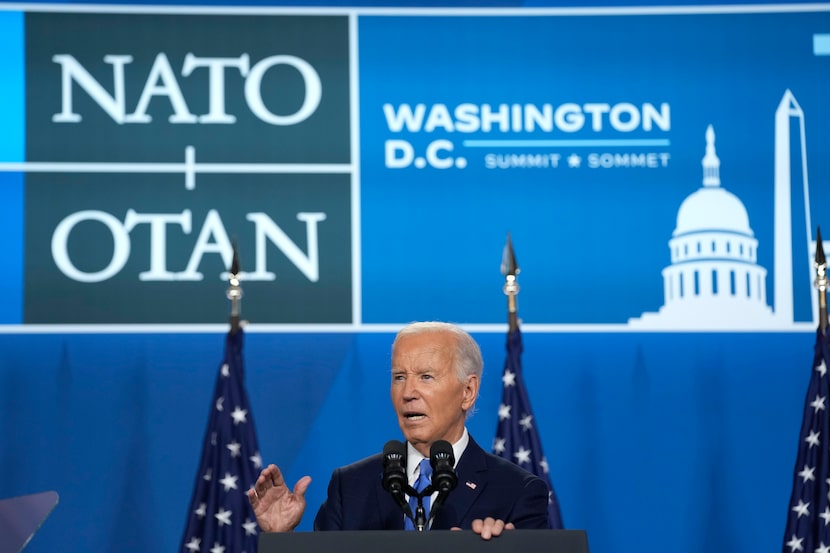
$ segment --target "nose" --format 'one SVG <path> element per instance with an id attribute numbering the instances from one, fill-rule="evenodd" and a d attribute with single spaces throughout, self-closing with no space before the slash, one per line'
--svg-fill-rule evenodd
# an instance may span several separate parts
<path id="1" fill-rule="evenodd" d="M 408 378 L 404 380 L 403 395 L 403 399 L 406 401 L 417 399 L 418 395 L 418 384 L 417 379 L 413 378 Z"/>

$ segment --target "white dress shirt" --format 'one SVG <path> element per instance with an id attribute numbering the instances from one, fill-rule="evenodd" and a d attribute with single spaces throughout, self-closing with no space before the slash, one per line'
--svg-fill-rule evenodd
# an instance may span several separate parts
<path id="1" fill-rule="evenodd" d="M 425 457 L 407 441 L 407 474 L 409 485 L 414 487 L 420 472 L 420 463 Z M 460 439 L 452 444 L 453 453 L 455 460 L 454 469 L 458 463 L 469 442 L 469 435 L 466 426 Z M 430 505 L 433 505 L 438 493 L 436 490 L 430 497 Z M 409 500 L 408 494 L 406 499 Z"/>

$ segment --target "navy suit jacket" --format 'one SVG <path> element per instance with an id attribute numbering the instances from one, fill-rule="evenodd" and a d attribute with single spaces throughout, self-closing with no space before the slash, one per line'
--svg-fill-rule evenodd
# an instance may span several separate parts
<path id="1" fill-rule="evenodd" d="M 486 452 L 471 439 L 456 466 L 458 485 L 448 496 L 433 520 L 431 529 L 448 529 L 455 527 L 470 529 L 473 520 L 491 517 L 512 523 L 519 529 L 548 528 L 548 488 L 544 481 L 513 463 Z M 390 494 L 382 488 L 382 454 L 377 454 L 334 471 L 328 489 L 328 496 L 318 511 L 314 524 L 314 530 L 403 530 L 404 515 Z"/>

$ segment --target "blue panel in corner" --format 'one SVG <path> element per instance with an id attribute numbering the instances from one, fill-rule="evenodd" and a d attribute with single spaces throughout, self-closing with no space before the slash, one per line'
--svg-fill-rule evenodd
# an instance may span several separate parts
<path id="1" fill-rule="evenodd" d="M 3 77 L 0 89 L 0 134 L 0 163 L 24 162 L 25 140 L 25 86 L 23 12 L 0 12 L 0 50 L 3 54 Z M 5 269 L 3 281 L 4 301 L 0 302 L 0 324 L 19 324 L 22 319 L 23 223 L 23 173 L 0 171 L 0 250 Z"/>

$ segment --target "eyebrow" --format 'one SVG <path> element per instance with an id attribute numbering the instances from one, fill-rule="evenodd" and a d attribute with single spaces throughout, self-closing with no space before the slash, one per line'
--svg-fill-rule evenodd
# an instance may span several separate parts
<path id="1" fill-rule="evenodd" d="M 397 368 L 393 367 L 390 372 L 394 374 L 397 373 L 406 373 L 423 374 L 429 372 L 435 372 L 436 370 L 434 367 L 430 366 L 431 367 L 413 369 L 409 370 L 401 368 Z"/>

